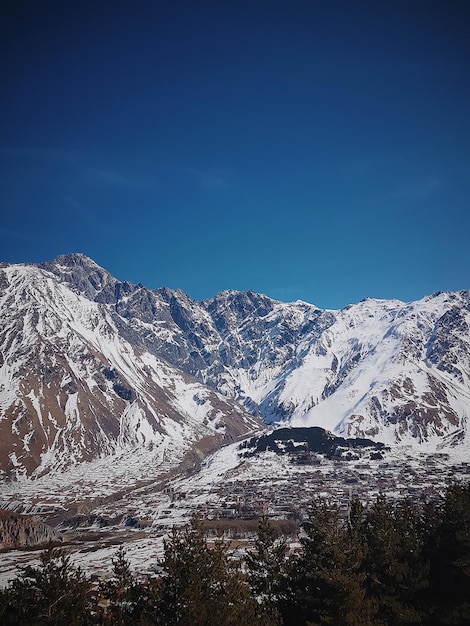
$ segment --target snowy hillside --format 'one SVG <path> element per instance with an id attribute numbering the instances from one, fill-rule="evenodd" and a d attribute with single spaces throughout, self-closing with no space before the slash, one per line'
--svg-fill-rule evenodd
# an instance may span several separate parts
<path id="1" fill-rule="evenodd" d="M 285 421 L 294 426 L 320 426 L 342 435 L 353 437 L 371 437 L 386 443 L 431 444 L 437 447 L 461 443 L 467 438 L 467 418 L 470 412 L 470 293 L 438 293 L 413 303 L 368 299 L 339 311 L 323 311 L 301 302 L 286 304 L 264 299 L 264 308 L 255 308 L 238 319 L 232 314 L 225 325 L 219 355 L 224 367 L 212 365 L 200 372 L 204 379 L 240 401 L 249 409 L 258 411 L 266 422 Z M 255 294 L 227 294 L 225 302 L 220 302 L 221 295 L 204 306 L 213 313 L 231 311 L 234 298 L 253 300 Z"/>
<path id="2" fill-rule="evenodd" d="M 40 265 L 0 265 L 0 458 L 2 470 L 10 476 L 44 473 L 50 469 L 136 450 L 179 461 L 199 442 L 196 456 L 261 426 L 260 422 L 322 427 L 344 436 L 367 437 L 389 444 L 401 443 L 433 449 L 468 444 L 467 420 L 470 410 L 470 292 L 439 293 L 411 303 L 367 299 L 338 311 L 323 310 L 304 302 L 283 303 L 253 292 L 224 291 L 205 302 L 194 301 L 181 291 L 164 288 L 155 290 L 119 281 L 84 255 L 70 254 Z"/>
<path id="3" fill-rule="evenodd" d="M 175 464 L 198 442 L 207 451 L 258 426 L 258 422 L 232 402 L 146 350 L 140 341 L 118 328 L 119 320 L 113 317 L 106 307 L 70 289 L 68 285 L 42 269 L 31 266 L 7 266 L 0 269 L 0 308 L 2 312 L 0 334 L 0 467 L 10 478 L 26 474 L 38 475 L 54 468 L 63 468 L 76 463 L 132 450 L 152 452 L 156 463 L 170 454 Z"/>

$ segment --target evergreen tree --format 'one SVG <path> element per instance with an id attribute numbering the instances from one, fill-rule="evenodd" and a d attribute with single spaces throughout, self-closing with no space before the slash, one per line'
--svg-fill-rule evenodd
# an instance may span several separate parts
<path id="1" fill-rule="evenodd" d="M 81 626 L 93 623 L 93 619 L 88 598 L 89 584 L 79 568 L 74 568 L 64 550 L 55 548 L 51 545 L 41 554 L 39 567 L 28 566 L 23 569 L 17 578 L 13 580 L 1 595 L 0 606 L 0 623 L 7 625 L 22 626 L 41 625 L 66 626 Z"/>
<path id="2" fill-rule="evenodd" d="M 442 503 L 436 507 L 428 507 L 428 523 L 427 548 L 431 564 L 429 592 L 426 597 L 427 601 L 432 608 L 430 623 L 435 624 L 443 624 L 462 625 L 470 623 L 470 485 L 453 485 L 447 489 Z"/>
<path id="3" fill-rule="evenodd" d="M 348 554 L 358 571 L 364 571 L 365 561 L 367 553 L 367 545 L 365 533 L 365 515 L 364 508 L 359 498 L 355 497 L 350 501 L 350 507 L 348 516 L 346 529 L 348 546 L 347 545 Z"/>
<path id="4" fill-rule="evenodd" d="M 200 521 L 194 516 L 189 526 L 179 530 L 173 529 L 171 537 L 164 543 L 164 557 L 162 562 L 163 574 L 157 587 L 157 610 L 155 614 L 156 622 L 165 626 L 220 626 L 269 625 L 273 622 L 264 615 L 256 601 L 252 598 L 238 566 L 227 558 L 227 545 L 221 540 L 216 541 L 213 547 L 209 548 Z"/>
<path id="5" fill-rule="evenodd" d="M 259 521 L 257 537 L 255 541 L 254 550 L 247 553 L 245 559 L 248 570 L 248 581 L 253 594 L 265 608 L 275 619 L 279 619 L 278 608 L 279 599 L 283 594 L 285 585 L 286 555 L 286 538 L 278 539 L 274 530 L 267 516 L 263 516 Z"/>
<path id="6" fill-rule="evenodd" d="M 412 610 L 414 623 L 420 623 L 426 618 L 427 607 L 421 600 L 424 591 L 429 585 L 429 560 L 426 556 L 423 526 L 423 516 L 420 507 L 409 500 L 405 499 L 398 502 L 394 508 L 395 527 L 400 539 L 400 545 L 399 560 L 402 568 L 401 579 L 399 583 L 399 590 L 402 601 Z"/>
<path id="7" fill-rule="evenodd" d="M 360 563 L 356 546 L 352 548 L 346 525 L 340 520 L 338 508 L 319 500 L 313 504 L 309 520 L 305 525 L 306 537 L 302 539 L 303 553 L 298 561 L 292 562 L 289 580 L 289 595 L 282 611 L 285 624 L 299 625 L 304 624 L 329 624 L 355 626 L 365 626 L 372 623 L 372 606 L 365 597 L 365 591 L 363 585 L 363 575 L 360 571 Z"/>
<path id="8" fill-rule="evenodd" d="M 423 543 L 420 528 L 420 515 L 417 507 L 406 501 L 395 507 L 381 493 L 366 517 L 365 531 L 367 544 L 366 567 L 369 594 L 377 602 L 377 617 L 380 622 L 386 624 L 403 624 L 422 623 L 423 613 L 420 604 L 420 593 L 427 584 L 428 566 L 423 555 Z"/>
<path id="9" fill-rule="evenodd" d="M 102 618 L 104 622 L 117 626 L 125 626 L 129 624 L 145 624 L 150 619 L 148 615 L 149 609 L 149 590 L 147 585 L 138 584 L 131 572 L 124 548 L 120 546 L 112 560 L 113 568 L 112 577 L 101 584 L 101 591 L 104 597 L 110 603 Z"/>

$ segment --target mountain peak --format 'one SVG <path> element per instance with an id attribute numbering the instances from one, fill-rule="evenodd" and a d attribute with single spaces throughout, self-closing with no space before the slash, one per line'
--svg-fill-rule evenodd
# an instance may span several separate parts
<path id="1" fill-rule="evenodd" d="M 54 265 L 63 269 L 67 268 L 71 271 L 77 268 L 83 268 L 91 271 L 96 270 L 100 270 L 108 275 L 108 272 L 95 262 L 95 261 L 85 254 L 81 252 L 72 252 L 68 254 L 61 254 L 51 261 L 39 264 L 40 267 L 44 267 L 45 265 L 50 266 Z"/>
<path id="2" fill-rule="evenodd" d="M 69 253 L 65 254 L 59 255 L 54 259 L 52 261 L 46 262 L 49 266 L 53 264 L 57 266 L 73 268 L 78 266 L 81 267 L 86 267 L 96 269 L 96 268 L 103 269 L 92 259 L 83 253 Z"/>
<path id="3" fill-rule="evenodd" d="M 114 301 L 114 297 L 115 285 L 119 282 L 108 272 L 83 253 L 72 253 L 68 254 L 60 255 L 51 261 L 38 264 L 39 267 L 56 275 L 60 280 L 70 284 L 73 288 L 92 300 L 98 300 L 102 302 Z"/>

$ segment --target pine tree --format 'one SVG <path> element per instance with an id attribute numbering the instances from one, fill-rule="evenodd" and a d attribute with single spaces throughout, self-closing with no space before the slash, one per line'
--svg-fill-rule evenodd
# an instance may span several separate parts
<path id="1" fill-rule="evenodd" d="M 392 505 L 383 494 L 379 494 L 372 508 L 366 516 L 365 530 L 367 545 L 367 553 L 365 563 L 368 576 L 368 591 L 377 604 L 377 619 L 386 624 L 406 624 L 421 623 L 424 617 L 420 604 L 420 593 L 427 585 L 428 566 L 424 558 L 422 535 L 420 531 L 420 515 L 417 507 L 409 502 L 405 501 L 396 506 Z"/>
<path id="2" fill-rule="evenodd" d="M 164 544 L 164 557 L 162 561 L 163 574 L 156 590 L 156 622 L 165 626 L 221 626 L 268 625 L 273 622 L 265 618 L 256 601 L 252 598 L 238 566 L 227 558 L 227 545 L 221 540 L 216 541 L 213 547 L 208 546 L 201 522 L 194 516 L 190 525 L 182 529 L 173 529 L 171 536 Z"/>
<path id="3" fill-rule="evenodd" d="M 420 623 L 424 620 L 427 609 L 426 605 L 422 603 L 421 598 L 425 590 L 429 585 L 429 561 L 426 557 L 424 549 L 423 517 L 419 506 L 407 499 L 398 502 L 394 508 L 395 528 L 400 538 L 400 551 L 398 557 L 401 564 L 401 579 L 398 586 L 402 601 L 410 608 L 414 623 Z"/>
<path id="4" fill-rule="evenodd" d="M 0 605 L 1 624 L 18 626 L 45 625 L 62 626 L 66 624 L 70 626 L 82 626 L 93 623 L 93 618 L 88 598 L 89 584 L 80 569 L 72 566 L 69 557 L 64 550 L 50 546 L 41 554 L 39 567 L 28 566 L 23 569 L 17 578 L 12 581 L 2 594 Z"/>
<path id="5" fill-rule="evenodd" d="M 149 591 L 146 586 L 138 584 L 130 569 L 130 564 L 126 557 L 126 552 L 121 545 L 112 560 L 113 569 L 111 578 L 101 584 L 101 591 L 104 597 L 110 603 L 103 617 L 103 621 L 114 626 L 124 626 L 128 624 L 133 624 L 145 623 L 146 617 L 148 610 L 148 597 Z"/>
<path id="6" fill-rule="evenodd" d="M 348 516 L 346 529 L 347 539 L 347 550 L 350 561 L 358 571 L 364 572 L 365 564 L 365 560 L 367 553 L 367 545 L 365 533 L 365 514 L 363 506 L 358 497 L 354 497 L 350 503 L 350 508 Z M 365 573 L 362 578 L 365 579 Z"/>
<path id="7" fill-rule="evenodd" d="M 443 624 L 462 625 L 470 623 L 470 485 L 453 485 L 448 488 L 440 505 L 433 508 L 429 506 L 428 521 L 427 549 L 431 563 L 429 591 L 426 596 L 426 600 L 432 608 L 431 624 Z"/>
<path id="8" fill-rule="evenodd" d="M 248 579 L 252 592 L 268 613 L 272 615 L 274 619 L 279 619 L 278 606 L 279 600 L 283 593 L 285 585 L 286 557 L 286 538 L 278 539 L 274 529 L 266 515 L 259 520 L 258 532 L 253 551 L 249 551 L 244 558 L 248 569 Z"/>
<path id="9" fill-rule="evenodd" d="M 308 521 L 305 525 L 306 537 L 302 539 L 303 553 L 298 561 L 292 562 L 288 585 L 289 591 L 287 601 L 283 607 L 282 613 L 285 624 L 329 624 L 355 626 L 365 626 L 372 623 L 372 606 L 365 597 L 365 591 L 363 585 L 363 575 L 360 571 L 357 548 L 352 549 L 346 524 L 341 521 L 337 508 L 323 501 L 314 501 Z"/>

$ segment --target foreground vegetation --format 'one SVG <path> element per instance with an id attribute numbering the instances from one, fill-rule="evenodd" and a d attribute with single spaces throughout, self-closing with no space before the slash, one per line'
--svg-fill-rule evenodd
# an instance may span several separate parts
<path id="1" fill-rule="evenodd" d="M 112 625 L 216 626 L 273 625 L 297 626 L 315 624 L 378 626 L 405 624 L 470 624 L 470 486 L 454 486 L 449 488 L 441 500 L 418 504 L 406 500 L 393 503 L 381 494 L 370 509 L 365 511 L 358 500 L 353 500 L 347 521 L 341 517 L 336 506 L 319 500 L 313 503 L 309 519 L 305 522 L 298 552 L 288 552 L 285 539 L 278 537 L 268 519 L 261 518 L 254 547 L 241 562 L 232 558 L 228 545 L 222 538 L 209 544 L 200 521 L 195 517 L 187 527 L 175 529 L 165 542 L 160 574 L 144 580 L 132 574 L 123 549 L 118 550 L 113 561 L 113 575 L 108 581 L 93 582 L 78 568 L 74 567 L 64 550 L 50 547 L 42 553 L 39 567 L 27 566 L 0 594 L 0 624 L 24 626 L 45 624 L 79 626 L 91 624 Z"/>

